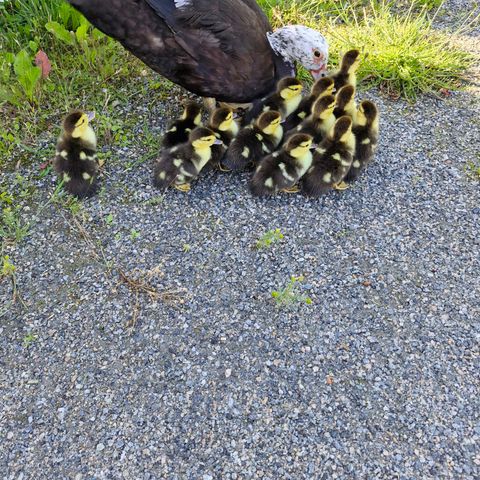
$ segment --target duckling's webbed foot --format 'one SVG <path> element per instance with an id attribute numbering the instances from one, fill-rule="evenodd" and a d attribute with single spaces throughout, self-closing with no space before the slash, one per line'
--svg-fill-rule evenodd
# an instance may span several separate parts
<path id="1" fill-rule="evenodd" d="M 300 192 L 300 188 L 297 184 L 288 188 L 282 189 L 281 192 L 292 194 L 292 193 L 296 193 Z"/>
<path id="2" fill-rule="evenodd" d="M 186 193 L 190 191 L 191 189 L 191 188 L 190 184 L 186 183 L 184 184 L 174 184 L 173 187 L 179 191 Z"/>
<path id="3" fill-rule="evenodd" d="M 342 181 L 337 184 L 334 184 L 333 187 L 336 190 L 343 191 L 348 189 L 349 187 L 350 189 L 350 185 L 343 181 Z"/>
<path id="4" fill-rule="evenodd" d="M 228 173 L 233 171 L 221 163 L 218 164 L 218 168 L 221 172 L 225 172 Z"/>

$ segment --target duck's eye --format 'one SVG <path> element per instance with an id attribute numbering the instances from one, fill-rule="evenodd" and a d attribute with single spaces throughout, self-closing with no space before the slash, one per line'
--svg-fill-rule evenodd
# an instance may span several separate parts
<path id="1" fill-rule="evenodd" d="M 314 56 L 318 58 L 321 56 L 321 52 L 317 50 L 314 51 Z"/>

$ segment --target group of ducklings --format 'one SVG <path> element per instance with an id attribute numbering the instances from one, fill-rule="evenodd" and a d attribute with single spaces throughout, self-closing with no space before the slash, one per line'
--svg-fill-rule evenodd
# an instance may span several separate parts
<path id="1" fill-rule="evenodd" d="M 202 108 L 194 102 L 186 102 L 182 116 L 170 125 L 162 140 L 162 150 L 154 168 L 153 181 L 155 186 L 162 189 L 172 187 L 184 192 L 189 191 L 191 184 L 207 166 L 226 171 L 254 170 L 250 183 L 250 191 L 257 196 L 271 195 L 280 191 L 291 192 L 303 191 L 307 195 L 316 197 L 333 189 L 343 190 L 358 177 L 372 159 L 378 140 L 379 116 L 377 108 L 371 101 L 364 100 L 357 106 L 355 102 L 356 74 L 360 60 L 359 50 L 351 50 L 343 56 L 339 69 L 330 76 L 319 79 L 312 87 L 310 93 L 302 98 L 302 83 L 297 79 L 290 76 L 279 81 L 276 92 L 262 102 L 250 123 L 241 128 L 231 108 L 223 107 L 213 110 L 206 126 L 202 125 Z M 95 192 L 100 165 L 95 154 L 96 144 L 95 135 L 88 123 L 92 116 L 81 112 L 73 112 L 64 120 L 64 130 L 58 142 L 54 165 L 68 191 L 81 197 Z"/>

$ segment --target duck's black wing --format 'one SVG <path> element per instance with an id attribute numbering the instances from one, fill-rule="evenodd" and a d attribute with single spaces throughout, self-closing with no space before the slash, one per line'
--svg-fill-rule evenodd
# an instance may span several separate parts
<path id="1" fill-rule="evenodd" d="M 152 68 L 172 81 L 199 95 L 216 98 L 221 101 L 240 102 L 249 102 L 272 91 L 279 76 L 278 60 L 270 46 L 266 34 L 271 28 L 265 15 L 254 0 L 69 0 L 71 4 L 79 10 L 96 26 L 105 33 L 120 41 L 122 45 Z"/>

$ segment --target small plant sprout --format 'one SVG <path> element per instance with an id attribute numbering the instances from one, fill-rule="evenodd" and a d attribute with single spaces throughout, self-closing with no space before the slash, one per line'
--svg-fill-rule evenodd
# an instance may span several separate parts
<path id="1" fill-rule="evenodd" d="M 188 243 L 184 243 L 182 248 L 184 253 L 186 253 L 190 252 L 191 248 L 191 247 Z"/>
<path id="2" fill-rule="evenodd" d="M 468 178 L 472 180 L 480 181 L 480 154 L 478 154 L 478 160 L 476 161 L 473 160 L 468 162 L 465 167 L 465 171 Z"/>
<path id="3" fill-rule="evenodd" d="M 29 234 L 30 226 L 29 224 L 23 222 L 20 215 L 21 207 L 19 206 L 9 206 L 2 209 L 2 215 L 0 221 L 0 238 L 7 242 L 13 243 L 17 243 L 23 240 Z"/>
<path id="4" fill-rule="evenodd" d="M 37 340 L 37 335 L 32 332 L 29 332 L 28 334 L 24 336 L 23 340 L 23 344 L 24 348 L 28 348 L 33 342 Z"/>
<path id="5" fill-rule="evenodd" d="M 283 233 L 278 229 L 268 231 L 257 240 L 255 246 L 258 249 L 270 248 L 271 245 L 275 243 L 280 242 L 284 237 Z"/>
<path id="6" fill-rule="evenodd" d="M 275 302 L 278 308 L 286 306 L 290 306 L 297 303 L 304 303 L 308 305 L 312 304 L 311 298 L 302 294 L 299 288 L 299 284 L 304 281 L 304 276 L 292 276 L 286 287 L 281 290 L 276 291 L 272 291 L 271 295 Z"/>
<path id="7" fill-rule="evenodd" d="M 111 226 L 114 222 L 114 218 L 112 213 L 109 213 L 105 218 L 105 223 L 107 226 Z"/>
<path id="8" fill-rule="evenodd" d="M 131 240 L 135 240 L 139 238 L 140 236 L 140 232 L 133 228 L 130 231 L 130 236 Z"/>
<path id="9" fill-rule="evenodd" d="M 10 277 L 14 275 L 15 271 L 16 270 L 14 265 L 10 262 L 10 259 L 8 255 L 4 256 L 3 257 L 3 261 L 2 268 L 0 272 L 0 278 L 2 279 Z"/>
<path id="10" fill-rule="evenodd" d="M 16 278 L 16 267 L 11 263 L 10 258 L 7 254 L 2 257 L 2 261 L 0 271 L 0 284 L 5 280 L 10 279 L 12 287 L 12 297 L 11 301 L 8 306 L 4 310 L 0 310 L 0 317 L 2 317 L 6 311 L 7 312 L 11 305 L 15 303 L 17 299 L 23 304 L 21 297 L 18 292 Z"/>

